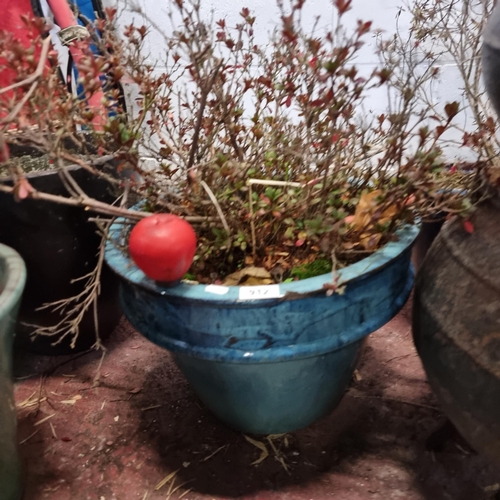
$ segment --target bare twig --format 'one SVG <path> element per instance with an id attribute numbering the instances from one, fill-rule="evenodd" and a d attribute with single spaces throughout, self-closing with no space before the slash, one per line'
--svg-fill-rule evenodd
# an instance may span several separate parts
<path id="1" fill-rule="evenodd" d="M 42 192 L 34 189 L 28 196 L 33 199 L 52 202 L 70 206 L 81 207 L 94 212 L 120 217 L 124 217 L 133 220 L 140 220 L 153 214 L 150 213 L 137 211 L 115 207 L 100 201 L 87 197 L 83 199 L 68 198 L 63 196 Z M 0 191 L 3 192 L 12 194 L 15 192 L 15 188 L 13 187 L 0 184 Z"/>
<path id="2" fill-rule="evenodd" d="M 226 231 L 227 237 L 229 241 L 230 246 L 231 231 L 223 212 L 215 196 L 210 188 L 205 181 L 201 181 L 200 183 L 207 193 L 214 205 L 220 218 L 224 228 Z"/>
<path id="3" fill-rule="evenodd" d="M 189 172 L 194 163 L 198 145 L 199 136 L 203 118 L 204 111 L 206 104 L 208 96 L 214 84 L 220 69 L 223 63 L 220 60 L 214 70 L 210 79 L 207 83 L 202 90 L 202 94 L 200 99 L 196 123 L 193 134 L 193 138 L 192 143 L 190 150 L 189 159 L 186 167 Z"/>
<path id="4" fill-rule="evenodd" d="M 200 461 L 203 462 L 207 461 L 217 454 L 221 451 L 228 448 L 230 446 L 228 445 L 223 445 L 207 456 Z"/>
<path id="5" fill-rule="evenodd" d="M 38 421 L 34 424 L 34 426 L 38 426 L 45 422 L 54 416 L 55 416 L 55 412 L 54 414 L 49 415 Z"/>
<path id="6" fill-rule="evenodd" d="M 101 358 L 98 365 L 95 376 L 94 377 L 92 387 L 96 387 L 100 384 L 100 379 L 102 364 L 104 360 L 107 349 L 102 345 L 99 335 L 98 331 L 98 327 L 96 326 L 96 348 L 100 348 L 102 352 L 101 354 Z M 97 325 L 97 318 L 95 318 L 96 324 Z"/>
<path id="7" fill-rule="evenodd" d="M 71 336 L 71 347 L 74 348 L 78 337 L 80 324 L 87 312 L 92 308 L 94 321 L 96 340 L 94 347 L 103 350 L 103 355 L 100 361 L 95 381 L 98 381 L 99 370 L 103 360 L 105 350 L 100 341 L 98 326 L 97 307 L 97 303 L 101 288 L 101 275 L 104 262 L 104 254 L 105 244 L 110 223 L 106 223 L 105 232 L 102 236 L 97 262 L 93 271 L 83 277 L 76 280 L 87 279 L 84 288 L 81 292 L 74 296 L 43 305 L 40 309 L 50 309 L 53 311 L 60 311 L 64 314 L 61 320 L 54 325 L 48 326 L 29 325 L 35 327 L 31 334 L 34 339 L 39 335 L 53 337 L 57 337 L 53 344 L 56 345 L 63 341 L 66 337 Z"/>
<path id="8" fill-rule="evenodd" d="M 58 437 L 56 433 L 55 428 L 52 423 L 53 422 L 49 422 L 49 423 L 53 437 L 54 437 L 57 441 Z"/>
<path id="9" fill-rule="evenodd" d="M 253 207 L 253 198 L 252 185 L 250 182 L 248 185 L 248 198 L 250 217 L 251 232 L 252 246 L 252 254 L 255 261 L 257 254 L 256 228 L 255 227 L 255 215 Z"/>
<path id="10" fill-rule="evenodd" d="M 20 442 L 21 445 L 25 443 L 30 439 L 36 435 L 40 430 L 41 429 L 38 429 L 26 438 L 21 441 Z"/>

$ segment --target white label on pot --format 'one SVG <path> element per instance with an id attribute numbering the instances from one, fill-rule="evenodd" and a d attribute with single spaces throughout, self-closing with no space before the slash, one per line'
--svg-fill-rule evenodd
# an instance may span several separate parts
<path id="1" fill-rule="evenodd" d="M 219 295 L 224 295 L 229 292 L 229 288 L 225 286 L 213 285 L 209 285 L 205 287 L 205 291 L 209 293 L 211 293 Z"/>
<path id="2" fill-rule="evenodd" d="M 246 286 L 240 287 L 239 292 L 239 300 L 252 300 L 267 299 L 278 298 L 282 296 L 279 285 L 267 285 L 263 286 Z"/>

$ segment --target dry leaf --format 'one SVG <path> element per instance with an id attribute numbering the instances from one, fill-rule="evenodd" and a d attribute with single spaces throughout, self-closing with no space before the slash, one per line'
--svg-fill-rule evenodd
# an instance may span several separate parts
<path id="1" fill-rule="evenodd" d="M 167 495 L 166 500 L 170 500 L 171 496 L 181 488 L 190 482 L 194 481 L 193 480 L 189 480 L 177 485 L 174 489 L 173 486 L 173 482 L 172 482 Z M 182 495 L 177 498 L 181 499 L 180 498 L 185 495 Z"/>
<path id="2" fill-rule="evenodd" d="M 365 233 L 360 236 L 360 244 L 363 246 L 365 250 L 368 250 L 375 249 L 379 243 L 382 237 L 382 233 L 370 234 Z"/>
<path id="3" fill-rule="evenodd" d="M 370 231 L 372 224 L 371 224 L 376 211 L 380 205 L 377 200 L 382 194 L 382 190 L 376 190 L 371 192 L 363 194 L 360 198 L 352 222 L 354 228 L 359 231 L 365 230 L 360 237 L 360 244 L 367 250 L 375 249 L 378 245 L 383 235 L 379 233 L 374 234 Z M 385 209 L 376 220 L 377 223 L 382 224 L 389 222 L 395 217 L 398 211 L 398 207 L 394 204 L 385 208 Z"/>
<path id="4" fill-rule="evenodd" d="M 80 395 L 74 395 L 76 396 L 72 396 L 71 399 L 67 400 L 63 400 L 59 403 L 73 405 L 77 402 L 75 401 L 82 399 L 82 396 Z"/>
<path id="5" fill-rule="evenodd" d="M 138 387 L 133 389 L 127 392 L 131 393 L 129 394 L 135 394 L 139 393 L 142 389 L 143 388 Z"/>
<path id="6" fill-rule="evenodd" d="M 267 437 L 267 439 L 276 440 L 274 439 L 279 439 L 285 436 L 287 434 L 285 433 L 281 433 L 277 434 L 269 434 Z"/>
<path id="7" fill-rule="evenodd" d="M 34 424 L 35 427 L 43 423 L 51 418 L 56 415 L 55 413 L 50 415 L 49 415 L 38 421 Z"/>
<path id="8" fill-rule="evenodd" d="M 208 460 L 214 456 L 222 450 L 228 447 L 230 445 L 223 445 L 206 457 L 201 460 L 201 462 L 204 462 Z"/>
<path id="9" fill-rule="evenodd" d="M 241 283 L 241 286 L 257 286 L 273 284 L 275 283 L 273 279 L 268 278 L 264 278 L 248 277 L 246 280 Z"/>
<path id="10" fill-rule="evenodd" d="M 237 286 L 239 283 L 243 275 L 242 276 L 242 271 L 237 271 L 227 276 L 223 282 L 222 281 L 222 285 L 227 286 Z"/>
<path id="11" fill-rule="evenodd" d="M 274 453 L 275 459 L 277 459 L 281 464 L 285 471 L 289 474 L 290 474 L 289 469 L 284 458 L 282 454 L 275 445 L 273 441 L 275 439 L 279 439 L 285 436 L 285 434 L 272 434 L 267 436 L 267 439 Z"/>
<path id="12" fill-rule="evenodd" d="M 253 286 L 270 284 L 274 283 L 270 273 L 264 268 L 249 266 L 227 276 L 222 285 L 227 286 L 236 286 L 238 285 Z"/>
<path id="13" fill-rule="evenodd" d="M 247 267 L 240 270 L 244 273 L 244 277 L 245 276 L 264 279 L 271 277 L 269 272 L 264 268 L 252 266 Z"/>
<path id="14" fill-rule="evenodd" d="M 17 405 L 17 408 L 22 409 L 37 405 L 47 400 L 47 398 L 45 397 L 38 399 L 39 396 L 34 396 L 36 395 L 38 391 L 34 391 L 30 396 L 30 397 L 25 400 Z"/>
<path id="15" fill-rule="evenodd" d="M 261 450 L 261 454 L 259 458 L 250 464 L 253 465 L 257 465 L 259 464 L 269 456 L 269 453 L 265 444 L 259 441 L 255 440 L 251 438 L 244 434 L 244 438 L 250 443 Z"/>
<path id="16" fill-rule="evenodd" d="M 354 227 L 358 230 L 364 229 L 370 222 L 374 211 L 378 204 L 376 199 L 382 194 L 382 190 L 376 190 L 371 192 L 365 193 L 361 196 L 357 205 L 352 223 Z"/>
<path id="17" fill-rule="evenodd" d="M 352 242 L 344 242 L 342 245 L 344 249 L 344 250 L 348 251 L 351 250 L 356 247 L 357 244 Z"/>

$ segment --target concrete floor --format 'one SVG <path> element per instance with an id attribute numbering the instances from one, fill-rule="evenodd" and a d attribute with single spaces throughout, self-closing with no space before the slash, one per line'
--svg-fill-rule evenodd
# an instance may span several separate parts
<path id="1" fill-rule="evenodd" d="M 15 362 L 20 448 L 25 464 L 26 500 L 143 500 L 170 499 L 321 500 L 485 500 L 500 499 L 500 472 L 475 453 L 446 422 L 429 388 L 411 340 L 410 309 L 408 305 L 393 321 L 369 337 L 354 380 L 339 407 L 330 415 L 306 429 L 279 437 L 253 437 L 266 445 L 269 456 L 254 466 L 262 451 L 240 434 L 224 426 L 202 406 L 165 351 L 143 339 L 124 319 L 112 336 L 101 369 L 100 386 L 92 388 L 100 359 L 98 352 L 53 358 L 17 353 Z"/>

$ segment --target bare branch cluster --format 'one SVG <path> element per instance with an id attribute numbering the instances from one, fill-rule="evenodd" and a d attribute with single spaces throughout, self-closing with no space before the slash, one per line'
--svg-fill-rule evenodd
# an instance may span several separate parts
<path id="1" fill-rule="evenodd" d="M 148 27 L 129 25 L 121 35 L 113 25 L 115 11 L 108 10 L 108 21 L 98 20 L 92 40 L 77 42 L 83 55 L 78 62 L 78 96 L 67 92 L 60 85 L 55 56 L 39 36 L 28 49 L 4 33 L 0 37 L 0 64 L 17 74 L 17 83 L 0 94 L 0 149 L 6 172 L 15 185 L 0 184 L 0 190 L 12 192 L 20 199 L 31 197 L 81 206 L 108 216 L 137 220 L 156 211 L 169 211 L 197 224 L 199 247 L 192 273 L 202 282 L 215 282 L 247 262 L 269 268 L 279 263 L 290 266 L 324 257 L 342 265 L 363 257 L 389 241 L 398 225 L 445 212 L 463 214 L 477 201 L 479 171 L 498 149 L 494 123 L 479 82 L 479 36 L 493 2 L 472 0 L 415 1 L 409 36 L 398 33 L 387 41 L 378 35 L 381 65 L 371 72 L 361 71 L 356 64 L 360 49 L 372 30 L 370 21 L 361 21 L 350 31 L 345 28 L 345 15 L 351 5 L 351 0 L 335 0 L 336 20 L 329 29 L 305 28 L 302 18 L 303 1 L 278 2 L 281 15 L 265 44 L 258 44 L 254 33 L 255 17 L 248 8 L 241 9 L 239 22 L 230 27 L 225 19 L 207 21 L 201 14 L 200 0 L 175 0 L 171 14 L 172 34 L 164 34 L 165 54 L 162 71 L 143 56 Z M 69 196 L 57 197 L 35 191 L 22 171 L 11 166 L 8 146 L 29 144 L 48 156 L 61 174 Z M 75 164 L 144 200 L 141 210 L 104 204 L 87 196 L 72 179 L 66 166 Z M 473 129 L 459 122 L 463 102 L 436 102 L 431 91 L 439 76 L 438 63 L 449 56 L 457 65 L 464 83 L 463 95 L 472 112 Z M 477 153 L 478 162 L 453 167 L 443 151 L 448 133 L 456 129 L 463 131 L 463 144 Z M 134 113 L 125 113 L 119 89 L 120 81 L 134 88 Z M 380 113 L 364 109 L 374 92 L 387 94 L 387 108 Z M 105 89 L 99 126 L 95 126 L 96 110 L 88 105 L 89 95 Z M 146 170 L 140 156 L 155 157 L 158 168 Z M 116 176 L 101 168 L 108 160 L 116 167 Z M 44 33 L 43 22 L 26 20 L 29 25 Z M 150 26 L 160 28 L 140 12 Z M 46 57 L 53 66 L 42 64 Z"/>

